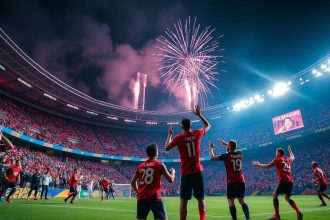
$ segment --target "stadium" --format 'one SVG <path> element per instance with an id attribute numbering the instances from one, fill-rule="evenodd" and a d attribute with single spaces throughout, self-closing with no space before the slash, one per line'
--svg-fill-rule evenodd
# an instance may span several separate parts
<path id="1" fill-rule="evenodd" d="M 262 8 L 264 14 L 255 21 L 255 10 L 241 2 L 229 3 L 224 1 L 203 3 L 196 1 L 196 7 L 181 1 L 168 5 L 165 1 L 137 3 L 133 1 L 121 2 L 95 1 L 83 6 L 74 1 L 64 2 L 62 6 L 40 1 L 22 2 L 8 1 L 0 12 L 0 92 L 1 141 L 0 219 L 181 219 L 295 219 L 330 220 L 329 186 L 326 175 L 330 175 L 330 48 L 310 48 L 318 42 L 328 46 L 328 40 L 322 41 L 324 35 L 329 34 L 329 16 L 323 13 L 330 5 L 326 3 L 297 2 L 291 3 L 250 3 L 254 6 Z M 284 39 L 290 40 L 294 31 L 313 31 L 309 27 L 321 21 L 327 24 L 308 49 L 279 54 L 291 45 L 273 45 L 268 49 L 252 50 L 252 57 L 264 57 L 258 61 L 266 66 L 273 64 L 287 68 L 289 73 L 273 73 L 271 65 L 267 71 L 252 70 L 241 58 L 232 58 L 244 49 L 235 42 L 228 44 L 224 54 L 223 42 L 228 32 L 238 29 L 244 16 L 235 21 L 238 4 L 249 22 L 265 30 L 268 24 L 260 24 L 264 18 L 275 27 L 283 24 Z M 159 165 L 161 170 L 158 191 L 149 197 L 150 186 L 156 178 L 156 168 L 141 169 L 141 164 L 145 167 Z M 295 21 L 291 13 L 296 4 L 303 4 L 295 16 L 306 22 L 290 31 Z M 256 36 L 240 39 L 235 32 L 234 41 L 246 41 L 250 45 L 256 44 Z M 314 16 L 311 24 L 302 18 L 309 8 Z M 244 183 L 244 194 L 237 188 L 230 191 L 229 185 Z M 166 207 L 164 213 L 153 210 L 158 201 Z M 289 193 L 279 187 L 283 182 L 292 184 Z M 244 66 L 244 71 L 235 73 L 230 65 Z M 304 47 L 311 39 L 298 41 L 296 49 Z M 220 31 L 222 23 L 216 20 L 227 19 L 231 22 Z M 229 9 L 231 13 L 218 16 L 217 11 Z M 142 215 L 141 207 L 148 207 L 147 218 Z M 117 10 L 123 13 L 126 9 L 132 15 L 119 15 Z M 187 214 L 181 206 L 188 201 Z M 278 155 L 278 148 L 284 149 L 284 155 Z M 277 17 L 283 8 L 283 20 Z M 130 23 L 134 33 L 127 32 Z M 202 186 L 198 185 L 200 180 L 196 173 L 201 175 Z M 136 36 L 141 27 L 142 38 Z M 274 161 L 279 158 L 283 160 L 276 165 Z M 54 40 L 50 35 L 63 37 Z M 54 30 L 46 29 L 54 23 Z M 185 141 L 177 141 L 185 134 Z M 36 22 L 34 27 L 27 22 Z M 291 180 L 284 180 L 289 175 Z"/>

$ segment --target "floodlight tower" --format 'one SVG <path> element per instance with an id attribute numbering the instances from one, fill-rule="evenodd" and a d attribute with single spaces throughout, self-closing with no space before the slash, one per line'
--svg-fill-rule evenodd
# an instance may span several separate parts
<path id="1" fill-rule="evenodd" d="M 145 74 L 138 72 L 137 75 L 134 92 L 135 104 L 134 102 L 135 106 L 136 109 L 144 111 L 145 101 L 145 90 L 147 83 L 147 74 Z"/>

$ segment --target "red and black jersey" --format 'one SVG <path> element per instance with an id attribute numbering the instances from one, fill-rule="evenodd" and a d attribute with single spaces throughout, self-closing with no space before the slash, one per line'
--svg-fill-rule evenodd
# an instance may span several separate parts
<path id="1" fill-rule="evenodd" d="M 313 170 L 314 175 L 317 179 L 317 181 L 319 185 L 327 185 L 327 178 L 323 171 L 319 168 L 317 167 L 314 169 Z"/>
<path id="2" fill-rule="evenodd" d="M 197 173 L 202 171 L 203 169 L 202 165 L 200 161 L 200 147 L 201 137 L 205 134 L 205 130 L 203 129 L 198 129 L 200 130 L 196 130 L 189 132 L 185 132 L 175 136 L 173 140 L 170 144 L 170 146 L 177 146 L 179 151 L 181 162 L 181 175 L 184 175 Z"/>
<path id="3" fill-rule="evenodd" d="M 79 176 L 78 174 L 74 173 L 73 173 L 70 178 L 68 183 L 70 187 L 76 187 L 78 186 Z"/>
<path id="4" fill-rule="evenodd" d="M 109 187 L 109 181 L 105 179 L 102 179 L 101 181 L 101 185 L 103 189 L 105 189 Z"/>
<path id="5" fill-rule="evenodd" d="M 140 164 L 137 168 L 135 173 L 138 177 L 138 193 L 137 198 L 140 200 L 150 200 L 154 199 L 159 200 L 161 199 L 161 177 L 164 173 L 166 168 L 164 164 L 154 159 L 149 159 L 144 162 Z"/>
<path id="6" fill-rule="evenodd" d="M 12 183 L 16 182 L 19 175 L 22 170 L 22 168 L 20 167 L 15 167 L 17 166 L 13 167 L 12 167 L 6 170 L 6 176 L 7 176 L 9 180 L 6 180 L 6 182 Z"/>
<path id="7" fill-rule="evenodd" d="M 241 152 L 240 151 L 236 151 L 234 152 L 230 152 L 223 154 L 219 156 L 220 161 L 224 161 L 225 166 L 227 174 L 227 183 L 243 183 L 245 182 L 244 177 L 242 171 L 243 157 Z"/>
<path id="8" fill-rule="evenodd" d="M 280 156 L 280 157 L 275 158 L 271 163 L 272 166 L 276 166 L 276 168 L 278 176 L 278 181 L 281 182 L 292 182 L 291 165 L 293 161 L 293 158 L 284 156 Z"/>

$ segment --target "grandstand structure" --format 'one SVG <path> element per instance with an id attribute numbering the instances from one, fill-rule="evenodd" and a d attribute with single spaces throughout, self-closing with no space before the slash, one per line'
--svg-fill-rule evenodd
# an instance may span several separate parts
<path id="1" fill-rule="evenodd" d="M 191 115 L 191 111 L 174 112 L 162 112 L 128 108 L 116 105 L 93 98 L 73 88 L 60 80 L 39 65 L 30 57 L 19 48 L 1 28 L 0 30 L 0 54 L 1 76 L 0 74 L 1 86 L 0 93 L 36 108 L 43 110 L 62 116 L 87 122 L 99 123 L 103 125 L 107 122 L 112 126 L 118 125 L 123 126 L 130 126 L 129 124 L 134 122 L 137 126 L 163 126 L 169 124 L 177 124 L 182 117 L 187 117 Z M 300 87 L 311 81 L 320 74 L 323 69 L 321 64 L 329 60 L 330 54 L 300 72 L 293 75 L 287 80 L 290 84 L 291 88 Z M 220 118 L 223 115 L 237 110 L 237 103 L 240 100 L 233 100 L 228 102 L 206 107 L 202 111 L 207 118 L 214 119 Z M 255 101 L 263 101 L 266 97 L 272 95 L 267 92 L 270 88 L 266 88 L 258 92 L 259 96 Z M 243 107 L 248 104 L 241 103 Z"/>
<path id="2" fill-rule="evenodd" d="M 152 141 L 160 145 L 160 159 L 165 162 L 179 162 L 177 151 L 166 153 L 163 147 L 164 139 L 164 132 L 168 124 L 178 125 L 182 117 L 191 117 L 192 111 L 174 112 L 160 112 L 126 108 L 95 99 L 71 87 L 58 79 L 41 67 L 27 55 L 0 28 L 0 80 L 1 84 L 0 93 L 0 101 L 2 124 L 1 128 L 4 132 L 27 142 L 49 149 L 72 154 L 109 160 L 130 161 L 143 161 L 145 156 L 141 148 Z M 330 132 L 330 113 L 328 104 L 318 106 L 318 111 L 316 115 L 314 109 L 307 105 L 303 112 L 307 119 L 305 128 L 285 134 L 274 135 L 270 122 L 265 126 L 263 122 L 254 123 L 250 125 L 236 123 L 231 120 L 230 114 L 234 114 L 238 111 L 243 111 L 251 105 L 257 105 L 265 101 L 271 101 L 275 97 L 282 95 L 288 89 L 303 88 L 324 74 L 329 76 L 330 54 L 300 72 L 293 75 L 287 80 L 276 85 L 272 88 L 266 88 L 255 93 L 255 95 L 204 108 L 203 115 L 211 120 L 211 124 L 215 125 L 202 145 L 202 160 L 208 161 L 207 142 L 220 136 L 225 139 L 238 138 L 241 150 L 280 144 L 292 140 L 318 135 L 323 136 Z M 270 109 L 271 105 L 264 105 L 263 109 Z M 233 124 L 234 125 L 225 127 L 218 124 Z M 236 114 L 234 118 L 239 118 L 241 114 Z M 146 89 L 144 84 L 139 89 Z M 221 118 L 221 123 L 216 123 L 219 118 Z M 14 117 L 21 117 L 17 121 Z M 198 123 L 197 119 L 191 122 Z M 12 116 L 7 116 L 12 111 Z M 236 119 L 245 121 L 246 119 Z"/>
<path id="3" fill-rule="evenodd" d="M 41 162 L 45 168 L 51 164 L 51 169 L 61 181 L 58 187 L 66 188 L 65 182 L 69 177 L 67 171 L 79 162 L 87 176 L 100 176 L 104 174 L 127 186 L 138 162 L 145 160 L 144 145 L 154 142 L 159 145 L 159 160 L 169 164 L 178 170 L 180 161 L 177 149 L 166 153 L 164 147 L 167 125 L 173 124 L 176 132 L 180 131 L 178 124 L 182 117 L 192 117 L 192 111 L 174 112 L 162 112 L 126 108 L 95 99 L 71 87 L 58 79 L 41 67 L 27 55 L 0 28 L 0 127 L 3 132 L 10 135 L 18 151 L 24 159 L 23 163 L 32 165 L 24 172 L 32 174 L 34 165 Z M 203 139 L 201 145 L 201 154 L 204 168 L 206 195 L 225 195 L 225 169 L 219 169 L 219 165 L 208 160 L 208 142 L 220 137 L 225 140 L 237 139 L 240 150 L 244 150 L 244 171 L 247 182 L 247 195 L 268 195 L 273 191 L 272 184 L 275 180 L 275 176 L 261 169 L 255 170 L 251 163 L 255 158 L 266 162 L 272 159 L 276 147 L 285 147 L 291 143 L 296 155 L 294 169 L 296 186 L 294 190 L 297 194 L 311 194 L 313 187 L 308 170 L 310 161 L 317 159 L 326 172 L 330 171 L 329 163 L 330 107 L 328 98 L 330 77 L 330 54 L 282 82 L 241 98 L 202 109 L 205 116 L 212 123 L 212 128 Z M 298 108 L 301 110 L 305 127 L 275 136 L 271 118 Z M 180 183 L 178 178 L 171 184 L 164 183 L 164 195 L 177 195 Z M 273 98 L 283 95 L 290 88 L 297 94 L 293 97 Z M 215 152 L 219 154 L 224 152 L 223 148 L 216 148 Z M 139 89 L 144 93 L 145 86 L 143 82 Z M 303 93 L 312 94 L 312 97 L 305 98 Z M 310 146 L 317 146 L 312 151 Z M 247 110 L 253 105 L 252 111 Z M 192 121 L 198 124 L 198 120 Z M 142 99 L 144 94 L 140 93 Z M 268 183 L 264 184 L 265 179 Z"/>

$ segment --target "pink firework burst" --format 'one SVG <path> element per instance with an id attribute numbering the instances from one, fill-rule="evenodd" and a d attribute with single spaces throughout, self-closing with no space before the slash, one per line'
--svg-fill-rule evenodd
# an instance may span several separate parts
<path id="1" fill-rule="evenodd" d="M 197 17 L 192 22 L 189 16 L 184 23 L 180 20 L 174 23 L 172 29 L 167 28 L 164 34 L 157 38 L 159 52 L 157 55 L 157 61 L 160 62 L 158 70 L 160 70 L 162 82 L 167 88 L 170 88 L 170 94 L 175 91 L 185 92 L 191 107 L 192 106 L 198 103 L 203 106 L 207 105 L 206 98 L 211 92 L 210 87 L 217 88 L 217 86 L 213 82 L 217 80 L 216 75 L 220 73 L 217 70 L 218 61 L 222 56 L 216 54 L 221 51 L 218 39 L 222 36 L 215 38 L 213 36 L 215 29 L 210 26 L 202 28 L 200 24 L 197 24 Z"/>

